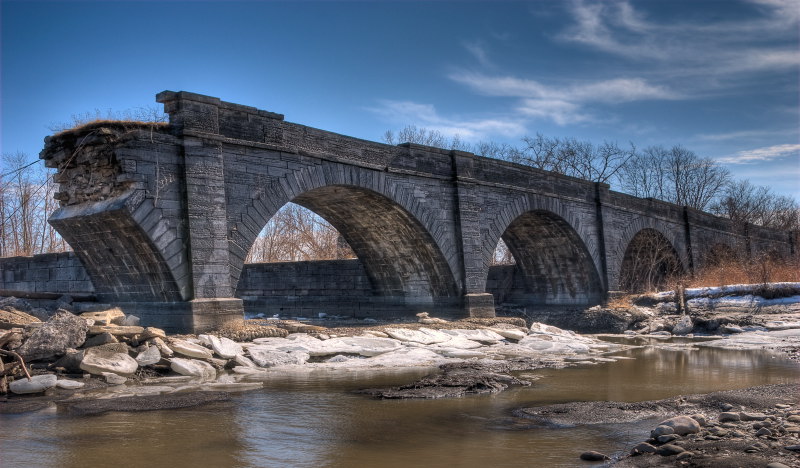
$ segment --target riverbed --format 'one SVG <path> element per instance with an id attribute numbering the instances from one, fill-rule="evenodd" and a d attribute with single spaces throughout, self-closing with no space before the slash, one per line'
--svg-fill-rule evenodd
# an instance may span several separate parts
<path id="1" fill-rule="evenodd" d="M 592 466 L 577 459 L 584 450 L 597 450 L 611 455 L 624 453 L 647 436 L 653 422 L 619 425 L 566 427 L 535 427 L 526 419 L 513 417 L 513 409 L 556 403 L 605 400 L 633 402 L 776 383 L 800 383 L 800 365 L 769 352 L 692 347 L 692 340 L 675 338 L 613 354 L 630 359 L 573 366 L 565 369 L 541 369 L 522 372 L 519 376 L 534 381 L 530 387 L 515 387 L 503 393 L 434 400 L 381 400 L 354 393 L 357 389 L 408 383 L 428 373 L 430 369 L 341 371 L 323 370 L 270 376 L 263 389 L 234 395 L 231 400 L 193 408 L 135 413 L 113 412 L 95 416 L 68 416 L 51 410 L 15 415 L 0 415 L 0 455 L 3 467 L 168 466 L 172 468 L 206 466 L 247 467 L 374 467 L 443 466 L 453 467 L 518 466 Z"/>

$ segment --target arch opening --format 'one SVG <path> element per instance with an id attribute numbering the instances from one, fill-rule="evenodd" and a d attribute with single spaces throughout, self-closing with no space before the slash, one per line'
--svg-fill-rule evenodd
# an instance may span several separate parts
<path id="1" fill-rule="evenodd" d="M 684 273 L 683 267 L 677 252 L 667 238 L 660 232 L 654 229 L 648 228 L 641 230 L 634 236 L 626 249 L 620 270 L 620 288 L 624 291 L 635 293 L 660 290 L 666 288 L 673 281 Z"/>
<path id="2" fill-rule="evenodd" d="M 497 303 L 510 302 L 518 304 L 543 305 L 590 305 L 600 303 L 604 296 L 602 283 L 591 256 L 576 231 L 562 217 L 547 211 L 529 211 L 518 217 L 507 227 L 501 238 L 513 258 L 510 264 L 490 267 L 486 290 L 494 295 Z"/>
<path id="3" fill-rule="evenodd" d="M 301 260 L 300 265 L 283 263 L 261 268 L 273 275 L 254 275 L 256 269 L 252 264 L 246 265 L 237 285 L 237 296 L 247 300 L 258 291 L 262 299 L 289 300 L 296 304 L 288 308 L 299 316 L 321 312 L 353 315 L 398 314 L 424 307 L 451 305 L 460 298 L 456 281 L 445 258 L 428 232 L 410 213 L 388 198 L 370 190 L 352 186 L 332 185 L 308 190 L 290 201 L 297 206 L 300 216 L 319 217 L 315 228 L 327 247 L 322 249 L 324 260 L 312 259 L 303 252 L 299 255 L 286 255 L 278 260 Z M 285 285 L 280 292 L 257 287 L 258 280 L 273 284 L 278 281 Z M 251 248 L 249 258 L 257 257 Z"/>

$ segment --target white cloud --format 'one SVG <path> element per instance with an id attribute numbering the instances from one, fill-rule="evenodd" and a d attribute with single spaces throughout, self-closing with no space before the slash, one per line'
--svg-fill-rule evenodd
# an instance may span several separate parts
<path id="1" fill-rule="evenodd" d="M 771 137 L 783 137 L 797 135 L 797 130 L 742 130 L 738 131 L 710 134 L 698 134 L 695 138 L 700 140 L 713 141 L 744 140 L 750 140 L 761 139 Z"/>
<path id="2" fill-rule="evenodd" d="M 455 72 L 449 75 L 450 79 L 465 85 L 481 94 L 491 96 L 521 98 L 516 110 L 527 116 L 551 120 L 560 125 L 582 122 L 592 120 L 586 106 L 593 103 L 611 104 L 647 100 L 679 99 L 681 95 L 661 86 L 651 84 L 639 78 L 620 78 L 607 80 L 566 84 L 561 86 L 547 86 L 535 80 L 506 76 L 489 76 L 475 73 Z"/>
<path id="3" fill-rule="evenodd" d="M 740 151 L 731 156 L 717 158 L 718 162 L 730 164 L 745 164 L 769 161 L 784 158 L 788 156 L 796 156 L 800 155 L 800 144 L 782 144 L 748 150 Z"/>
<path id="4" fill-rule="evenodd" d="M 491 68 L 495 66 L 490 59 L 486 50 L 485 46 L 482 42 L 476 41 L 474 42 L 465 42 L 463 45 L 466 50 L 477 60 L 479 64 L 487 68 Z"/>
<path id="5" fill-rule="evenodd" d="M 506 137 L 518 137 L 523 135 L 527 132 L 520 116 L 506 116 L 484 119 L 448 118 L 440 115 L 432 104 L 422 104 L 410 101 L 380 100 L 378 107 L 367 109 L 381 116 L 386 120 L 398 125 L 416 125 L 438 131 L 448 137 L 458 136 L 464 140 L 474 142 L 495 135 Z"/>
<path id="6" fill-rule="evenodd" d="M 575 43 L 613 55 L 632 60 L 652 63 L 649 68 L 662 77 L 674 77 L 692 78 L 694 87 L 721 86 L 715 79 L 737 78 L 733 74 L 746 74 L 769 71 L 782 71 L 800 66 L 800 51 L 796 46 L 797 23 L 800 18 L 800 0 L 749 0 L 750 4 L 760 7 L 761 14 L 738 20 L 710 21 L 702 19 L 658 22 L 647 17 L 628 1 L 590 2 L 577 0 L 570 3 L 569 12 L 574 23 L 556 36 L 562 41 Z"/>

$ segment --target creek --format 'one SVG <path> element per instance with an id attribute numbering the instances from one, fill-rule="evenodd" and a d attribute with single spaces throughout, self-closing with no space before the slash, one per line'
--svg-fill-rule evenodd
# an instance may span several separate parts
<path id="1" fill-rule="evenodd" d="M 514 387 L 502 393 L 436 400 L 378 400 L 352 392 L 357 389 L 408 383 L 428 373 L 425 369 L 373 371 L 314 371 L 272 377 L 261 390 L 235 394 L 230 401 L 187 409 L 133 413 L 115 412 L 94 416 L 67 416 L 52 410 L 14 415 L 0 415 L 0 466 L 5 468 L 28 467 L 162 466 L 171 467 L 375 467 L 444 466 L 449 467 L 592 466 L 577 459 L 584 450 L 596 450 L 609 454 L 619 453 L 645 439 L 652 424 L 603 425 L 562 428 L 533 428 L 511 413 L 517 408 L 575 401 L 607 400 L 633 402 L 776 383 L 800 383 L 800 364 L 767 352 L 692 347 L 688 339 L 673 339 L 666 348 L 644 341 L 644 346 L 613 354 L 628 359 L 591 365 L 581 364 L 564 369 L 542 369 L 522 372 L 518 375 L 535 379 L 530 387 Z"/>

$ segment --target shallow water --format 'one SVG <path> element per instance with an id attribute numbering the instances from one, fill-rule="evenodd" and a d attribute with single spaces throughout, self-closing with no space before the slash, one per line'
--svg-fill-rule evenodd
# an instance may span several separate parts
<path id="1" fill-rule="evenodd" d="M 522 373 L 539 377 L 531 387 L 513 389 L 499 394 L 442 400 L 376 400 L 350 392 L 358 388 L 406 383 L 424 375 L 424 371 L 387 371 L 380 374 L 357 372 L 320 372 L 272 378 L 262 390 L 235 395 L 232 401 L 189 409 L 135 413 L 112 413 L 88 417 L 63 416 L 52 411 L 18 415 L 0 415 L 0 466 L 5 468 L 29 466 L 46 467 L 144 466 L 193 467 L 374 467 L 445 466 L 449 467 L 590 466 L 577 458 L 586 449 L 618 454 L 647 437 L 648 424 L 525 429 L 510 411 L 516 408 L 563 402 L 596 400 L 639 401 L 774 383 L 800 383 L 800 366 L 765 352 L 695 348 L 679 343 L 674 349 L 638 348 L 615 354 L 636 359 L 559 369 L 544 369 Z"/>

